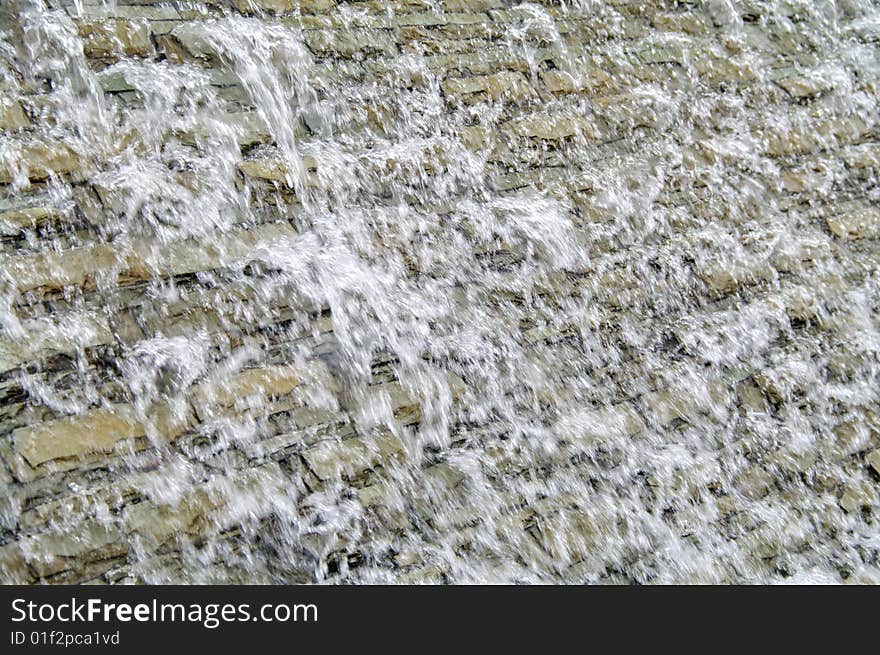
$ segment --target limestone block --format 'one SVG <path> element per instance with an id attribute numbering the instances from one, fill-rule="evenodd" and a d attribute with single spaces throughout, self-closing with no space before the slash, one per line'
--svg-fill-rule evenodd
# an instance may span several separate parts
<path id="1" fill-rule="evenodd" d="M 53 207 L 49 206 L 32 206 L 4 211 L 0 211 L 0 235 L 10 236 L 18 234 L 25 229 L 32 228 L 44 223 L 54 220 L 59 216 L 59 212 Z"/>
<path id="2" fill-rule="evenodd" d="M 85 163 L 76 152 L 66 145 L 60 142 L 54 141 L 50 143 L 38 141 L 32 141 L 18 146 L 18 152 L 12 153 L 12 160 L 0 167 L 0 184 L 7 184 L 13 181 L 20 169 L 26 179 L 33 181 L 44 180 L 52 175 L 62 175 L 82 171 Z"/>
<path id="3" fill-rule="evenodd" d="M 403 445 L 398 438 L 388 432 L 381 432 L 373 436 L 343 440 L 338 442 L 324 442 L 303 452 L 302 456 L 316 476 L 322 480 L 329 480 L 343 475 L 348 478 L 355 478 L 368 469 L 378 465 L 386 467 L 403 458 L 405 453 Z"/>
<path id="4" fill-rule="evenodd" d="M 880 208 L 873 206 L 857 206 L 842 214 L 827 217 L 826 221 L 829 228 L 834 235 L 845 240 L 874 239 L 880 237 Z"/>
<path id="5" fill-rule="evenodd" d="M 322 361 L 315 361 L 297 365 L 281 365 L 246 370 L 224 379 L 215 380 L 201 384 L 193 392 L 193 403 L 201 416 L 209 416 L 216 413 L 238 413 L 246 409 L 262 407 L 266 411 L 276 411 L 302 405 L 304 400 L 289 397 L 294 391 L 306 385 L 316 385 L 325 391 L 332 392 L 338 387 Z M 278 400 L 287 400 L 278 404 Z"/>
<path id="6" fill-rule="evenodd" d="M 262 12 L 275 15 L 291 13 L 298 10 L 304 13 L 313 13 L 330 12 L 337 6 L 336 0 L 233 0 L 234 7 L 244 14 L 252 14 Z"/>
<path id="7" fill-rule="evenodd" d="M 775 80 L 775 83 L 783 89 L 794 99 L 805 99 L 814 97 L 833 89 L 833 84 L 827 79 L 819 75 L 801 75 L 795 74 Z"/>
<path id="8" fill-rule="evenodd" d="M 857 512 L 863 507 L 868 507 L 877 503 L 880 495 L 876 486 L 864 479 L 849 483 L 844 489 L 839 501 L 840 506 L 847 512 L 851 514 Z"/>
<path id="9" fill-rule="evenodd" d="M 80 348 L 87 348 L 113 343 L 113 335 L 106 316 L 97 312 L 72 312 L 65 315 L 32 319 L 23 322 L 21 333 L 12 338 L 8 337 L 0 337 L 0 373 L 15 368 L 28 361 L 46 354 L 55 352 L 73 354 Z"/>
<path id="10" fill-rule="evenodd" d="M 712 84 L 719 84 L 723 82 L 746 83 L 756 81 L 758 74 L 751 60 L 726 56 L 720 54 L 716 56 L 712 55 L 695 57 L 692 62 L 694 67 L 702 77 Z"/>
<path id="11" fill-rule="evenodd" d="M 109 6 L 105 3 L 94 2 L 89 0 L 83 3 L 80 11 L 74 6 L 68 8 L 68 14 L 75 19 L 81 17 L 86 21 L 102 19 L 136 20 L 143 19 L 152 21 L 165 20 L 177 20 L 194 18 L 203 14 L 204 10 L 197 7 L 188 8 L 171 6 L 168 4 L 142 0 L 123 5 L 118 3 Z"/>
<path id="12" fill-rule="evenodd" d="M 162 245 L 143 240 L 119 247 L 106 243 L 89 245 L 58 252 L 48 252 L 35 255 L 19 255 L 0 259 L 0 275 L 5 275 L 20 292 L 42 287 L 53 288 L 82 285 L 104 275 L 123 275 L 137 279 L 146 279 L 154 275 L 178 275 L 213 269 L 234 263 L 244 257 L 252 256 L 254 251 L 277 240 L 295 238 L 295 233 L 288 223 L 263 224 L 251 230 L 240 230 L 218 235 L 210 242 L 191 240 Z"/>
<path id="13" fill-rule="evenodd" d="M 872 452 L 867 455 L 866 459 L 868 463 L 879 476 L 880 474 L 880 449 L 879 449 Z"/>
<path id="14" fill-rule="evenodd" d="M 491 136 L 492 131 L 487 128 L 479 126 L 466 126 L 459 129 L 458 136 L 462 143 L 468 150 L 477 151 L 487 148 L 493 147 L 494 143 Z"/>
<path id="15" fill-rule="evenodd" d="M 445 11 L 456 13 L 472 11 L 473 12 L 485 12 L 494 9 L 498 9 L 504 6 L 503 0 L 442 0 L 442 4 Z M 385 4 L 383 0 L 380 4 Z M 432 1 L 431 5 L 435 4 Z"/>
<path id="16" fill-rule="evenodd" d="M 33 468 L 49 461 L 77 457 L 94 453 L 110 453 L 120 441 L 146 436 L 151 425 L 157 435 L 166 440 L 175 439 L 185 428 L 185 421 L 175 416 L 165 408 L 156 408 L 152 420 L 146 422 L 138 417 L 134 409 L 126 405 L 117 405 L 109 408 L 90 410 L 84 414 L 16 429 L 11 434 L 15 449 Z"/>
<path id="17" fill-rule="evenodd" d="M 15 131 L 29 126 L 30 122 L 23 110 L 19 101 L 9 97 L 0 97 L 0 131 Z"/>
<path id="18" fill-rule="evenodd" d="M 782 172 L 780 177 L 785 191 L 791 193 L 808 193 L 812 192 L 823 193 L 829 189 L 833 183 L 833 172 L 827 167 L 820 165 L 812 167 L 803 167 L 795 169 L 788 169 Z"/>
<path id="19" fill-rule="evenodd" d="M 868 143 L 850 147 L 843 152 L 843 159 L 847 166 L 853 169 L 875 168 L 880 167 L 880 144 L 872 143 Z"/>
<path id="20" fill-rule="evenodd" d="M 825 454 L 827 458 L 833 461 L 844 459 L 864 450 L 871 444 L 872 431 L 865 417 L 842 422 L 833 429 L 834 438 L 830 453 Z"/>
<path id="21" fill-rule="evenodd" d="M 710 293 L 715 297 L 722 297 L 733 293 L 744 286 L 755 284 L 764 281 L 770 281 L 774 279 L 775 273 L 768 263 L 760 258 L 711 262 L 699 268 L 698 273 L 700 277 L 706 284 Z"/>
<path id="22" fill-rule="evenodd" d="M 78 522 L 75 528 L 68 528 L 26 537 L 22 541 L 22 548 L 29 566 L 40 577 L 46 577 L 70 569 L 82 569 L 86 563 L 122 555 L 128 550 L 120 540 L 121 535 L 114 525 L 104 523 L 94 518 L 85 518 Z"/>
<path id="23" fill-rule="evenodd" d="M 199 524 L 205 514 L 216 508 L 216 504 L 204 490 L 188 494 L 173 506 L 161 505 L 146 501 L 126 506 L 122 514 L 122 522 L 127 532 L 134 533 L 144 540 L 148 547 L 155 548 L 177 535 L 184 535 L 198 531 Z"/>
<path id="24" fill-rule="evenodd" d="M 465 478 L 464 473 L 445 462 L 442 462 L 427 468 L 423 472 L 426 478 L 439 487 L 444 489 L 450 491 L 457 487 Z"/>
<path id="25" fill-rule="evenodd" d="M 712 26 L 709 18 L 702 14 L 694 11 L 682 12 L 684 13 L 670 12 L 658 13 L 652 17 L 652 22 L 654 26 L 665 31 L 676 32 L 682 32 L 691 35 L 695 35 L 704 34 L 712 30 Z"/>
<path id="26" fill-rule="evenodd" d="M 0 546 L 0 580 L 4 584 L 27 584 L 32 582 L 32 574 L 28 569 L 24 553 L 20 542 L 10 542 Z"/>
<path id="27" fill-rule="evenodd" d="M 774 486 L 775 480 L 773 476 L 766 468 L 757 464 L 751 464 L 734 476 L 734 485 L 739 492 L 748 499 L 756 501 L 766 496 Z"/>
<path id="28" fill-rule="evenodd" d="M 151 53 L 153 48 L 150 38 L 149 24 L 143 21 L 132 21 L 109 19 L 97 20 L 79 20 L 75 21 L 80 35 L 83 40 L 83 48 L 86 55 L 92 57 L 102 57 L 128 55 L 137 56 L 145 56 Z"/>
<path id="29" fill-rule="evenodd" d="M 827 237 L 818 238 L 808 237 L 783 240 L 778 244 L 771 257 L 772 266 L 781 272 L 789 272 L 813 265 L 826 259 L 831 256 L 831 249 Z"/>
<path id="30" fill-rule="evenodd" d="M 255 145 L 268 143 L 273 140 L 271 132 L 263 119 L 255 112 L 228 112 L 218 115 L 211 115 L 190 130 L 179 134 L 181 141 L 189 145 L 195 145 L 200 142 L 213 137 L 219 129 L 228 129 L 232 131 L 240 148 L 244 149 Z"/>
<path id="31" fill-rule="evenodd" d="M 863 120 L 857 116 L 847 116 L 815 121 L 805 120 L 781 127 L 772 128 L 762 136 L 765 154 L 778 157 L 803 154 L 853 143 L 861 139 L 867 130 L 867 126 Z"/>
<path id="32" fill-rule="evenodd" d="M 170 31 L 170 35 L 190 56 L 201 59 L 215 59 L 217 56 L 216 46 L 212 43 L 209 33 L 201 23 L 197 22 L 188 22 L 179 25 Z"/>
<path id="33" fill-rule="evenodd" d="M 460 102 L 471 104 L 485 100 L 495 101 L 500 100 L 520 100 L 532 96 L 533 92 L 522 73 L 511 71 L 504 71 L 490 75 L 479 75 L 462 78 L 448 78 L 443 81 L 441 86 L 448 99 L 453 103 Z"/>
<path id="34" fill-rule="evenodd" d="M 296 177 L 296 173 L 289 164 L 279 157 L 260 157 L 246 160 L 239 164 L 239 169 L 247 177 L 275 182 L 285 185 L 289 188 L 293 188 Z"/>
<path id="35" fill-rule="evenodd" d="M 589 69 L 570 72 L 565 70 L 553 69 L 541 73 L 541 79 L 550 91 L 556 94 L 567 94 L 581 92 L 603 94 L 608 94 L 617 92 L 619 88 L 610 74 L 599 68 L 587 68 Z"/>
<path id="36" fill-rule="evenodd" d="M 649 47 L 641 49 L 637 52 L 637 56 L 642 63 L 647 64 L 665 64 L 672 63 L 684 65 L 687 48 L 687 41 L 683 39 L 679 39 L 669 38 L 649 45 Z"/>
<path id="37" fill-rule="evenodd" d="M 562 564 L 575 562 L 588 556 L 602 540 L 609 537 L 615 533 L 614 518 L 598 511 L 582 511 L 566 509 L 558 513 L 538 519 L 538 541 L 555 562 Z"/>
<path id="38" fill-rule="evenodd" d="M 358 29 L 312 30 L 304 34 L 304 39 L 311 52 L 323 56 L 335 56 L 345 59 L 352 58 L 358 55 L 373 55 L 377 54 L 390 56 L 396 53 L 396 45 L 392 37 L 382 30 Z"/>
<path id="39" fill-rule="evenodd" d="M 572 114 L 534 114 L 515 119 L 504 126 L 515 134 L 521 136 L 550 141 L 557 141 L 578 136 L 590 139 L 595 138 L 596 134 L 592 125 L 583 117 Z"/>
<path id="40" fill-rule="evenodd" d="M 746 411 L 757 412 L 766 412 L 768 408 L 767 402 L 761 390 L 751 378 L 738 382 L 736 388 L 737 402 L 738 406 Z"/>
<path id="41" fill-rule="evenodd" d="M 120 254 L 106 243 L 75 248 L 59 252 L 48 252 L 35 255 L 11 256 L 0 260 L 0 273 L 6 276 L 19 291 L 26 291 L 40 287 L 53 288 L 75 285 L 82 285 L 88 280 L 93 280 L 95 275 L 119 266 L 121 262 Z"/>

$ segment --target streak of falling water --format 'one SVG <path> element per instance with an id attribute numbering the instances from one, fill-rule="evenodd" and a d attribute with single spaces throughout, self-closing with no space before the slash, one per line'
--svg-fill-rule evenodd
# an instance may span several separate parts
<path id="1" fill-rule="evenodd" d="M 95 276 L 96 290 L 67 288 L 49 303 L 4 281 L 2 327 L 6 339 L 27 345 L 25 361 L 68 347 L 74 369 L 62 377 L 37 364 L 14 372 L 31 405 L 64 417 L 125 405 L 145 428 L 146 447 L 120 452 L 103 495 L 81 489 L 89 516 L 126 543 L 130 576 L 148 581 L 399 581 L 415 566 L 455 582 L 634 581 L 638 582 L 830 580 L 840 571 L 877 580 L 878 525 L 836 510 L 837 500 L 814 479 L 869 480 L 837 456 L 829 428 L 860 412 L 876 421 L 879 341 L 877 270 L 855 280 L 833 256 L 816 265 L 814 289 L 786 286 L 778 261 L 802 260 L 801 250 L 829 248 L 825 235 L 786 219 L 769 187 L 782 174 L 749 132 L 761 106 L 725 90 L 700 93 L 646 79 L 606 107 L 577 96 L 520 97 L 551 123 L 535 128 L 512 112 L 504 96 L 450 106 L 426 54 L 408 52 L 370 75 L 358 62 L 316 60 L 297 23 L 231 14 L 183 23 L 174 34 L 194 56 L 185 63 L 126 57 L 93 70 L 65 4 L 83 14 L 84 4 L 22 0 L 3 18 L 2 89 L 28 94 L 48 91 L 32 139 L 69 148 L 81 162 L 82 180 L 50 176 L 44 189 L 71 227 L 25 236 L 23 252 L 109 244 L 124 257 Z M 789 8 L 819 17 L 813 44 L 827 55 L 828 111 L 846 102 L 872 127 L 877 118 L 876 95 L 854 89 L 847 70 L 857 67 L 877 79 L 876 51 L 838 36 L 841 10 L 876 28 L 877 12 L 869 3 L 776 3 L 767 12 L 777 23 L 798 30 Z M 538 86 L 548 50 L 564 82 L 577 88 L 615 80 L 585 76 L 592 58 L 567 42 L 545 7 L 527 3 L 517 7 L 502 41 L 506 56 L 525 63 L 513 88 Z M 712 301 L 705 284 L 727 273 L 764 282 L 766 291 L 738 304 Z M 0 163 L 12 170 L 10 197 L 31 192 L 24 137 L 3 135 Z M 734 42 L 747 31 L 733 2 L 711 1 L 699 10 Z M 821 323 L 845 321 L 854 340 L 844 352 L 819 333 L 795 333 L 793 313 Z M 535 190 L 515 176 L 545 161 L 578 195 Z M 701 147 L 717 163 L 698 180 L 681 175 L 680 204 L 669 204 L 670 182 Z M 559 129 L 573 112 L 582 120 L 555 153 L 521 136 L 531 130 Z M 685 208 L 695 186 L 711 187 L 719 220 L 698 222 Z M 604 3 L 563 2 L 561 11 L 587 7 L 610 33 L 625 26 Z M 101 341 L 100 320 L 113 320 L 112 361 L 98 365 L 86 353 Z M 843 283 L 847 313 L 831 318 L 822 285 Z M 855 371 L 819 384 L 835 356 L 858 360 Z M 467 147 L 467 130 L 510 134 L 506 142 Z M 633 148 L 600 147 L 587 135 L 615 129 Z M 58 516 L 48 530 L 76 534 L 81 515 Z M 3 521 L 11 535 L 25 510 L 13 495 Z M 745 410 L 742 396 L 770 395 L 774 409 Z M 880 427 L 862 422 L 855 429 L 863 451 Z M 765 75 L 759 53 L 745 49 L 739 59 Z M 820 460 L 805 472 L 789 466 L 798 457 Z M 697 75 L 697 62 L 683 61 L 681 79 Z M 620 78 L 633 79 L 632 64 L 621 64 Z M 339 14 L 353 21 L 359 11 L 347 6 Z M 243 231 L 267 235 L 242 244 Z M 798 107 L 780 122 L 805 118 Z"/>

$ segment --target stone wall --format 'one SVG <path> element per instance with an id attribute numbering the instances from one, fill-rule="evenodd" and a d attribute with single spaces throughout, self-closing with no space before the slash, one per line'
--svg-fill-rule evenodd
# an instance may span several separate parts
<path id="1" fill-rule="evenodd" d="M 0 312 L 0 482 L 3 486 L 0 567 L 3 582 L 151 582 L 438 581 L 709 582 L 799 580 L 878 581 L 880 483 L 878 117 L 880 11 L 873 3 L 632 1 L 511 3 L 503 0 L 269 0 L 52 2 L 44 10 L 22 1 L 4 8 L 0 116 Z M 273 112 L 288 85 L 300 103 L 295 113 Z M 337 277 L 310 277 L 303 251 Z M 375 295 L 357 284 L 363 278 L 381 286 Z"/>

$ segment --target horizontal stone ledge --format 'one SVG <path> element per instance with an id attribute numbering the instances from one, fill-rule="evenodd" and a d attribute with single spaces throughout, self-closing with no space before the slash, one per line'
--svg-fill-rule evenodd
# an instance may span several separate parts
<path id="1" fill-rule="evenodd" d="M 373 437 L 358 437 L 337 442 L 323 442 L 313 448 L 303 451 L 302 456 L 312 471 L 320 480 L 325 481 L 341 475 L 351 478 L 356 477 L 366 470 L 378 465 L 387 466 L 404 458 L 405 450 L 401 441 L 390 433 L 386 432 Z"/>
<path id="2" fill-rule="evenodd" d="M 170 276 L 188 274 L 227 266 L 248 256 L 256 249 L 281 239 L 295 239 L 296 233 L 288 223 L 270 223 L 251 229 L 220 234 L 210 243 L 193 239 L 174 243 L 158 245 L 145 241 L 136 241 L 130 244 L 99 243 L 58 252 L 11 256 L 0 259 L 0 275 L 20 292 L 41 288 L 53 289 L 94 283 L 101 277 L 148 279 L 153 275 Z"/>
<path id="3" fill-rule="evenodd" d="M 571 113 L 537 113 L 516 118 L 501 126 L 501 129 L 520 136 L 549 141 L 558 141 L 574 137 L 581 137 L 591 140 L 597 140 L 602 138 L 601 132 L 593 122 L 579 114 Z"/>
<path id="4" fill-rule="evenodd" d="M 232 5 L 240 12 L 246 15 L 265 14 L 276 16 L 300 12 L 304 14 L 332 14 L 337 7 L 337 0 L 232 0 Z"/>
<path id="5" fill-rule="evenodd" d="M 30 120 L 25 113 L 20 102 L 13 98 L 5 97 L 0 99 L 0 131 L 13 131 L 28 127 L 30 126 Z"/>
<path id="6" fill-rule="evenodd" d="M 22 206 L 17 208 L 4 210 L 0 209 L 0 235 L 7 236 L 12 236 L 20 234 L 24 230 L 55 221 L 62 213 L 55 207 L 50 205 L 36 204 L 29 206 Z"/>
<path id="7" fill-rule="evenodd" d="M 170 440 L 184 432 L 186 420 L 175 417 L 164 405 L 154 409 L 152 421 L 146 422 L 138 417 L 133 407 L 125 405 L 117 405 L 109 408 L 92 410 L 82 415 L 51 421 L 38 425 L 19 428 L 12 432 L 12 439 L 16 452 L 22 456 L 32 468 L 54 460 L 73 458 L 92 453 L 111 453 L 116 445 L 125 440 L 147 436 L 149 430 L 164 440 Z"/>
<path id="8" fill-rule="evenodd" d="M 302 452 L 302 456 L 319 480 L 327 480 L 339 475 L 352 478 L 377 465 L 387 466 L 405 457 L 405 448 L 397 437 L 381 427 L 377 427 L 378 432 L 370 436 L 339 440 L 324 441 Z M 384 409 L 389 409 L 396 420 L 405 425 L 417 423 L 423 418 L 421 406 L 425 399 L 420 393 L 411 390 L 399 382 L 390 382 L 370 388 L 365 397 L 356 401 L 351 411 L 362 418 L 365 423 L 379 423 Z M 465 391 L 465 383 L 454 373 L 446 373 L 448 387 L 452 401 L 458 400 Z"/>
<path id="9" fill-rule="evenodd" d="M 153 54 L 153 45 L 150 37 L 151 31 L 147 22 L 142 20 L 123 20 L 107 19 L 85 20 L 77 19 L 74 21 L 82 41 L 84 54 L 88 57 L 96 57 L 145 56 Z"/>
<path id="10" fill-rule="evenodd" d="M 50 353 L 72 354 L 80 348 L 88 348 L 113 343 L 114 339 L 107 315 L 97 311 L 78 311 L 22 321 L 21 332 L 13 336 L 0 336 L 0 373 L 16 368 L 30 361 Z"/>
<path id="11" fill-rule="evenodd" d="M 87 165 L 85 159 L 68 146 L 58 142 L 48 142 L 37 140 L 21 143 L 16 143 L 12 148 L 12 152 L 16 153 L 11 159 L 19 164 L 14 169 L 11 164 L 0 167 L 0 184 L 9 184 L 20 179 L 32 181 L 42 181 L 54 175 L 76 174 L 83 174 Z"/>
<path id="12" fill-rule="evenodd" d="M 535 93 L 522 73 L 513 71 L 502 71 L 498 73 L 488 75 L 459 78 L 447 78 L 440 84 L 448 99 L 454 102 L 462 102 L 469 105 L 487 99 L 493 101 L 505 99 L 512 100 L 519 100 L 535 96 Z"/>
<path id="13" fill-rule="evenodd" d="M 856 206 L 842 213 L 826 217 L 827 226 L 835 236 L 844 240 L 873 239 L 880 238 L 880 208 L 870 205 Z"/>
<path id="14" fill-rule="evenodd" d="M 174 441 L 199 422 L 192 416 L 188 405 L 184 406 L 184 415 L 176 415 L 168 404 L 159 403 L 148 410 L 146 416 L 140 415 L 133 406 L 122 404 L 88 411 L 81 415 L 48 421 L 35 425 L 18 428 L 12 432 L 12 443 L 15 451 L 33 470 L 48 463 L 81 458 L 110 454 L 123 442 L 151 437 L 163 442 Z M 310 406 L 312 395 L 298 393 L 300 389 L 310 390 L 319 395 L 331 395 L 318 403 L 335 407 L 335 397 L 338 387 L 322 362 L 316 361 L 295 365 L 267 366 L 239 372 L 228 379 L 203 382 L 188 393 L 188 400 L 202 421 L 225 416 L 264 415 Z M 146 441 L 131 444 L 134 450 L 141 450 L 150 444 Z M 25 471 L 20 477 L 33 478 L 33 471 Z"/>
<path id="15" fill-rule="evenodd" d="M 248 369 L 227 377 L 202 383 L 193 391 L 191 399 L 197 413 L 204 419 L 221 414 L 238 415 L 256 405 L 264 411 L 276 412 L 304 405 L 303 399 L 292 396 L 296 390 L 306 387 L 315 387 L 324 394 L 335 394 L 340 388 L 322 361 L 312 361 L 300 364 L 282 365 Z M 335 406 L 335 399 L 327 398 L 331 405 Z"/>
<path id="16" fill-rule="evenodd" d="M 152 5 L 144 4 L 133 5 L 109 6 L 83 4 L 82 8 L 68 7 L 67 12 L 75 21 L 80 20 L 114 19 L 129 20 L 141 19 L 150 20 L 180 20 L 196 18 L 207 13 L 206 9 L 197 8 L 191 3 L 177 3 L 179 6 L 174 6 L 170 3 L 161 5 L 157 4 Z M 182 8 L 188 4 L 190 9 Z"/>
<path id="17" fill-rule="evenodd" d="M 756 135 L 760 139 L 765 155 L 776 157 L 791 156 L 832 149 L 840 146 L 856 144 L 870 132 L 868 126 L 860 116 L 842 116 L 815 121 L 809 120 L 786 127 L 772 128 Z"/>

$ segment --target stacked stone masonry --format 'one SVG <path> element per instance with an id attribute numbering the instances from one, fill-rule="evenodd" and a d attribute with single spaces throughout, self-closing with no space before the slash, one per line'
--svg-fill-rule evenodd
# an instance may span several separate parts
<path id="1" fill-rule="evenodd" d="M 289 0 L 48 0 L 46 9 L 18 0 L 0 12 L 0 329 L 0 581 L 21 583 L 280 582 L 675 582 L 880 581 L 880 143 L 878 131 L 880 6 L 873 2 L 740 1 Z M 285 114 L 273 93 L 289 93 L 300 105 Z"/>

